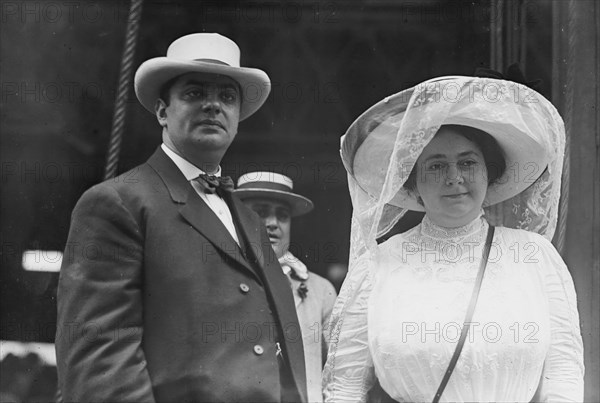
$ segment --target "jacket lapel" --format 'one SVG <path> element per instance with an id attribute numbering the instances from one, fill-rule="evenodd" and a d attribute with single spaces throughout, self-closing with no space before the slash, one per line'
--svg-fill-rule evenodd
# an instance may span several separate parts
<path id="1" fill-rule="evenodd" d="M 256 277 L 256 274 L 244 257 L 240 248 L 227 229 L 214 213 L 198 195 L 194 189 L 174 163 L 160 147 L 147 162 L 159 175 L 168 189 L 173 201 L 181 205 L 179 209 L 181 216 L 203 235 L 217 248 L 229 256 L 249 271 Z"/>
<path id="2" fill-rule="evenodd" d="M 302 401 L 306 401 L 306 378 L 304 354 L 301 330 L 296 310 L 295 303 L 288 278 L 283 272 L 267 237 L 266 230 L 257 215 L 247 208 L 235 194 L 231 194 L 228 203 L 232 209 L 232 213 L 238 220 L 241 231 L 251 245 L 251 251 L 263 278 L 266 287 L 273 301 L 273 306 L 279 326 L 280 336 L 284 356 L 291 371 Z"/>
<path id="3" fill-rule="evenodd" d="M 261 244 L 261 240 L 260 231 L 264 230 L 264 226 L 254 212 L 247 208 L 239 198 L 234 193 L 226 192 L 224 196 L 227 203 L 230 208 L 233 218 L 237 225 L 239 236 L 244 238 L 250 257 L 260 268 L 264 268 L 264 257 L 262 252 L 264 245 Z M 243 245 L 244 241 L 240 240 Z"/>
<path id="4" fill-rule="evenodd" d="M 298 291 L 299 288 L 302 283 L 302 281 L 297 280 L 288 275 L 288 279 L 290 283 L 291 288 L 295 303 L 296 309 L 298 309 L 298 308 L 303 301 L 303 300 Z"/>
<path id="5" fill-rule="evenodd" d="M 205 236 L 216 247 L 231 257 L 255 275 L 257 274 L 252 269 L 238 245 L 221 221 L 217 218 L 215 214 L 197 194 L 195 190 L 190 185 L 187 201 L 180 209 L 180 213 L 194 228 Z"/>

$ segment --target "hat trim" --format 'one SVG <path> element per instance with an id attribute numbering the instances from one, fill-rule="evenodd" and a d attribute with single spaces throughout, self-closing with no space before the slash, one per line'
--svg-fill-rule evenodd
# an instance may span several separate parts
<path id="1" fill-rule="evenodd" d="M 452 118 L 442 124 L 455 124 L 473 127 L 487 132 L 498 141 L 505 154 L 507 169 L 501 177 L 488 186 L 485 199 L 482 207 L 490 206 L 507 200 L 519 194 L 525 190 L 542 175 L 549 162 L 547 153 L 543 146 L 531 139 L 528 146 L 536 151 L 524 152 L 528 147 L 523 144 L 527 136 L 517 138 L 521 143 L 521 152 L 517 152 L 518 158 L 513 158 L 508 154 L 515 149 L 505 149 L 504 142 L 485 126 L 486 122 L 482 122 L 475 120 L 466 121 Z M 368 141 L 370 133 L 375 129 L 367 130 L 362 126 L 370 119 L 386 109 L 386 104 L 392 99 L 399 97 L 406 97 L 407 101 L 399 114 L 405 113 L 409 98 L 406 94 L 415 90 L 415 86 L 385 98 L 378 102 L 363 113 L 351 124 L 342 140 L 342 160 L 347 170 L 355 179 L 360 188 L 369 194 L 373 195 L 373 191 L 368 189 L 368 181 L 360 181 L 356 174 L 355 166 L 360 149 Z M 534 180 L 529 183 L 523 182 L 512 182 L 508 178 L 509 170 L 515 162 L 519 164 L 524 161 L 535 164 L 538 170 Z M 395 206 L 415 211 L 424 211 L 423 206 L 418 203 L 415 195 L 402 186 L 388 203 Z M 472 77 L 456 76 L 446 76 L 428 80 L 423 83 L 453 79 L 477 79 Z M 546 102 L 546 107 L 555 108 L 552 104 L 540 95 Z M 348 153 L 352 158 L 344 157 L 344 153 Z M 513 133 L 510 137 L 515 137 Z"/>
<path id="2" fill-rule="evenodd" d="M 292 189 L 290 187 L 280 183 L 264 181 L 256 181 L 252 182 L 248 182 L 241 184 L 243 185 L 238 185 L 237 190 L 245 189 L 261 189 L 276 190 L 284 192 L 291 192 Z"/>
<path id="3" fill-rule="evenodd" d="M 270 198 L 284 201 L 289 204 L 292 216 L 298 216 L 303 215 L 313 210 L 314 206 L 313 202 L 309 199 L 303 196 L 288 191 L 260 189 L 256 188 L 239 188 L 233 191 L 240 199 L 244 200 L 252 198 Z"/>

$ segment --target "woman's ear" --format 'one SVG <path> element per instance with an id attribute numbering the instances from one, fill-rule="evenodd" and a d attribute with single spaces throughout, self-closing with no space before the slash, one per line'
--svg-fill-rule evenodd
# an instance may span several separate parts
<path id="1" fill-rule="evenodd" d="M 405 188 L 408 194 L 409 194 L 416 199 L 416 200 L 419 205 L 424 206 L 422 198 L 420 196 L 417 186 L 413 187 L 415 188 Z"/>
<path id="2" fill-rule="evenodd" d="M 159 123 L 162 127 L 166 127 L 167 123 L 167 110 L 166 112 L 167 107 L 166 103 L 160 98 L 158 98 L 155 104 L 155 114 L 157 119 Z"/>
<path id="3" fill-rule="evenodd" d="M 488 192 L 486 192 L 486 196 L 485 196 L 483 201 L 482 204 L 482 210 L 484 207 L 488 207 L 490 205 L 488 199 Z M 488 189 L 489 191 L 489 187 L 488 185 Z"/>
<path id="4" fill-rule="evenodd" d="M 416 198 L 418 204 L 422 206 L 424 206 L 424 204 L 417 187 L 415 185 L 415 188 L 410 191 L 412 195 Z"/>

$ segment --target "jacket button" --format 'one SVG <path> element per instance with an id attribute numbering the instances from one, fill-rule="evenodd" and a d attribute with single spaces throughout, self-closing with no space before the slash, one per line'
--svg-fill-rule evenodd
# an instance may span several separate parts
<path id="1" fill-rule="evenodd" d="M 254 353 L 258 355 L 262 355 L 264 352 L 264 350 L 262 346 L 260 345 L 256 345 L 253 347 Z"/>
<path id="2" fill-rule="evenodd" d="M 244 283 L 242 283 L 239 285 L 240 291 L 244 293 L 248 293 L 250 289 L 248 285 Z"/>

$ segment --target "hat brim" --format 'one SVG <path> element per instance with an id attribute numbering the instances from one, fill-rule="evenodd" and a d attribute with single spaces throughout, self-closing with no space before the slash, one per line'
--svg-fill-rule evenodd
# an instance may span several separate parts
<path id="1" fill-rule="evenodd" d="M 156 101 L 164 84 L 177 76 L 188 73 L 205 73 L 218 74 L 230 77 L 240 84 L 242 99 L 240 110 L 240 122 L 253 114 L 264 104 L 271 90 L 271 83 L 267 74 L 263 71 L 255 68 L 237 67 L 202 61 L 191 61 L 175 60 L 165 57 L 157 57 L 144 62 L 138 69 L 135 75 L 134 86 L 136 95 L 141 104 L 149 111 L 154 114 Z"/>
<path id="2" fill-rule="evenodd" d="M 523 119 L 508 119 L 501 114 L 497 114 L 497 119 L 481 118 L 477 111 L 478 107 L 489 108 L 494 106 L 489 104 L 479 105 L 473 101 L 453 105 L 449 116 L 441 123 L 468 126 L 482 130 L 495 138 L 504 152 L 506 167 L 504 174 L 488 187 L 483 207 L 500 203 L 520 193 L 533 184 L 546 168 L 549 161 L 549 154 L 545 144 L 539 137 L 544 130 L 544 117 L 539 115 L 539 110 L 529 109 L 526 104 L 521 111 Z M 360 116 L 350 127 L 342 139 L 342 158 L 347 169 L 363 190 L 375 198 L 380 194 L 387 171 L 387 164 L 393 151 L 399 124 L 403 117 L 414 89 L 413 87 L 380 101 Z M 414 193 L 403 187 L 390 199 L 389 204 L 415 211 L 424 211 L 423 206 L 418 203 Z M 538 94 L 543 107 L 554 107 L 544 98 Z M 417 161 L 418 155 L 405 168 L 409 172 Z M 449 77 L 447 79 L 469 79 L 472 77 Z M 445 79 L 438 78 L 437 82 Z"/>
<path id="3" fill-rule="evenodd" d="M 266 199 L 275 199 L 283 202 L 290 206 L 291 215 L 294 217 L 306 214 L 315 208 L 313 202 L 305 197 L 294 193 L 277 190 L 270 190 L 255 188 L 247 188 L 243 189 L 237 189 L 233 192 L 242 200 L 257 198 Z"/>

